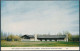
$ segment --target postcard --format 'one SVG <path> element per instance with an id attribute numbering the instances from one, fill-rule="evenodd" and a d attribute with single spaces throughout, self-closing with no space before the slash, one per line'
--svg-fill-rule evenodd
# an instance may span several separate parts
<path id="1" fill-rule="evenodd" d="M 28 51 L 32 50 L 30 51 L 40 50 L 44 51 L 45 50 L 69 50 L 67 51 L 72 50 L 79 50 L 79 0 L 72 0 L 68 1 L 62 0 L 63 1 L 55 0 L 27 0 L 23 1 L 23 0 L 18 1 L 14 0 L 12 1 L 8 0 L 4 0 L 2 1 L 1 2 L 1 50 L 7 51 L 10 50 L 24 50 Z"/>

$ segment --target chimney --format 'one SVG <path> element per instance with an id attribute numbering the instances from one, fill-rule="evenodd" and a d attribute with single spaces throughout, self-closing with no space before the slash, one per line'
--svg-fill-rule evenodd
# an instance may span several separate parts
<path id="1" fill-rule="evenodd" d="M 68 33 L 66 36 L 66 42 L 68 42 Z"/>
<path id="2" fill-rule="evenodd" d="M 37 34 L 35 34 L 35 35 L 34 38 L 35 36 L 35 41 L 37 41 Z"/>

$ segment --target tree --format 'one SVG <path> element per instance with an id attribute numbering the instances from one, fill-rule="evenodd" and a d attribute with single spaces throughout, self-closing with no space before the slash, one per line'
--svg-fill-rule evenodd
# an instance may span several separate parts
<path id="1" fill-rule="evenodd" d="M 76 42 L 76 41 L 79 42 L 79 35 L 73 35 L 72 38 L 72 40 Z"/>
<path id="2" fill-rule="evenodd" d="M 72 36 L 69 32 L 68 34 L 68 40 L 71 41 L 72 41 Z"/>
<path id="3" fill-rule="evenodd" d="M 1 40 L 6 40 L 7 37 L 7 33 L 4 32 L 4 34 L 1 30 Z"/>
<path id="4" fill-rule="evenodd" d="M 20 41 L 20 37 L 18 36 L 10 35 L 7 37 L 7 41 Z"/>
<path id="5" fill-rule="evenodd" d="M 64 31 L 64 35 L 68 35 L 68 41 L 72 41 L 72 34 L 70 32 L 66 31 L 65 33 Z"/>

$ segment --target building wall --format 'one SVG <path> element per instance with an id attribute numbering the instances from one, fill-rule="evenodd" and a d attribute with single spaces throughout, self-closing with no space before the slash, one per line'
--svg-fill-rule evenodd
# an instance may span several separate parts
<path id="1" fill-rule="evenodd" d="M 44 41 L 65 41 L 64 38 L 62 39 L 39 39 L 40 42 L 41 40 Z"/>
<path id="2" fill-rule="evenodd" d="M 30 41 L 30 39 L 21 39 L 21 41 Z"/>
<path id="3" fill-rule="evenodd" d="M 64 39 L 62 40 L 56 40 L 59 41 L 66 41 Z"/>
<path id="4" fill-rule="evenodd" d="M 35 39 L 34 38 L 30 38 L 30 41 L 35 41 Z"/>
<path id="5" fill-rule="evenodd" d="M 31 38 L 29 39 L 21 39 L 21 41 L 35 41 L 35 38 Z M 64 40 L 60 39 L 57 39 L 57 41 L 65 41 L 66 43 L 66 38 L 62 39 Z M 37 39 L 36 41 L 41 41 L 41 40 Z M 42 39 L 42 41 L 44 41 L 46 40 L 44 39 Z M 52 40 L 51 41 L 56 41 L 54 39 Z M 51 40 L 47 39 L 47 41 L 49 41 Z"/>

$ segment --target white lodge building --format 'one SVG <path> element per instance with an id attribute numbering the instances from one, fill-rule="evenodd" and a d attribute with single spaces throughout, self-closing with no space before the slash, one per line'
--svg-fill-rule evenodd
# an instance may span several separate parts
<path id="1" fill-rule="evenodd" d="M 64 41 L 68 42 L 68 36 L 66 35 L 40 35 L 34 34 L 36 35 L 24 35 L 20 38 L 22 38 L 21 41 Z"/>

